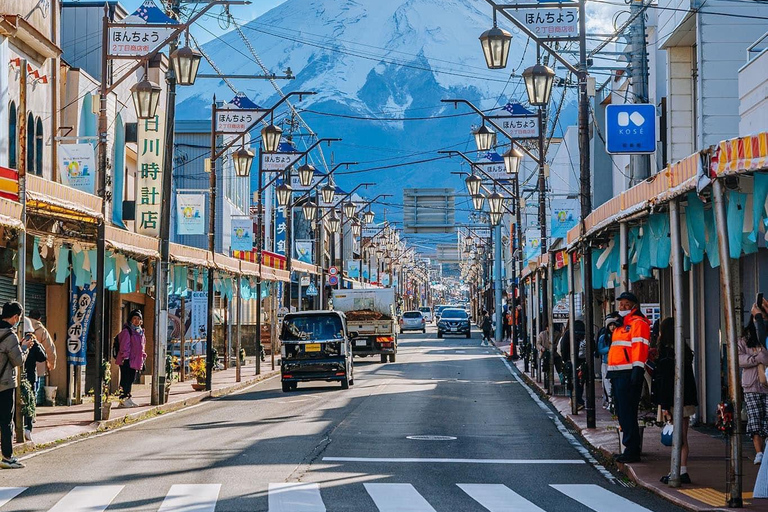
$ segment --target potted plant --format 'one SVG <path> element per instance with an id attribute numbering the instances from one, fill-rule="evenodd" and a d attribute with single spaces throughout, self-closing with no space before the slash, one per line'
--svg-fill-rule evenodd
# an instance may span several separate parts
<path id="1" fill-rule="evenodd" d="M 189 362 L 189 369 L 190 373 L 196 380 L 196 382 L 192 383 L 192 387 L 197 391 L 201 391 L 205 389 L 206 377 L 206 361 L 199 356 Z"/>
<path id="2" fill-rule="evenodd" d="M 163 403 L 168 403 L 171 385 L 174 379 L 174 368 L 178 363 L 175 356 L 168 354 L 166 357 L 166 378 L 164 386 L 164 399 Z"/>
<path id="3" fill-rule="evenodd" d="M 104 378 L 102 387 L 101 398 L 101 416 L 102 420 L 109 420 L 112 404 L 109 398 L 110 394 L 111 370 L 110 365 L 108 361 L 102 361 L 102 370 Z"/>

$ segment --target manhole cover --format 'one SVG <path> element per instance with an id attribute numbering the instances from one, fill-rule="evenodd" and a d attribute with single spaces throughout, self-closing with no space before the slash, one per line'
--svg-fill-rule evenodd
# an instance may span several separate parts
<path id="1" fill-rule="evenodd" d="M 407 439 L 411 440 L 434 441 L 448 441 L 455 440 L 458 438 L 453 436 L 429 435 L 415 435 L 411 436 L 407 436 Z"/>

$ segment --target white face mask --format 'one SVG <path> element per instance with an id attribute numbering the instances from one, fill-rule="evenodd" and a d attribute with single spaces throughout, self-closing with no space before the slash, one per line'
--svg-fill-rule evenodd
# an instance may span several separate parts
<path id="1" fill-rule="evenodd" d="M 623 310 L 618 312 L 621 317 L 626 317 L 632 311 L 628 310 Z"/>

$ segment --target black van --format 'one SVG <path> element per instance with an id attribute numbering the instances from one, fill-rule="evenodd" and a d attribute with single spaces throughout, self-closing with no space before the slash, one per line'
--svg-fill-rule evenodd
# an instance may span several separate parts
<path id="1" fill-rule="evenodd" d="M 298 382 L 319 381 L 340 382 L 343 390 L 354 384 L 352 352 L 344 314 L 336 311 L 307 311 L 287 314 L 283 321 L 280 338 L 282 344 L 281 351 L 281 371 L 282 390 L 286 392 L 296 389 Z"/>

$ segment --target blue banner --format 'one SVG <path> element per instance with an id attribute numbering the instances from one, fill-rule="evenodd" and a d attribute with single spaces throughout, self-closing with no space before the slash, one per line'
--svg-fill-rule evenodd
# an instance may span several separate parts
<path id="1" fill-rule="evenodd" d="M 74 285 L 74 278 L 70 278 L 71 285 L 70 302 L 70 311 L 67 341 L 67 358 L 68 364 L 75 366 L 85 366 L 88 334 L 95 303 L 95 290 L 91 290 L 91 285 L 86 285 L 81 288 Z"/>
<path id="2" fill-rule="evenodd" d="M 231 218 L 231 229 L 232 229 L 230 246 L 232 251 L 241 251 L 248 252 L 252 251 L 254 246 L 253 227 L 253 222 L 251 218 L 247 217 L 243 218 Z"/>
<path id="3" fill-rule="evenodd" d="M 286 238 L 287 220 L 285 214 L 285 209 L 281 207 L 277 207 L 275 215 L 275 235 L 274 233 L 275 249 L 276 253 L 284 256 L 287 254 L 286 247 Z M 282 184 L 283 180 L 277 180 L 276 185 Z"/>

